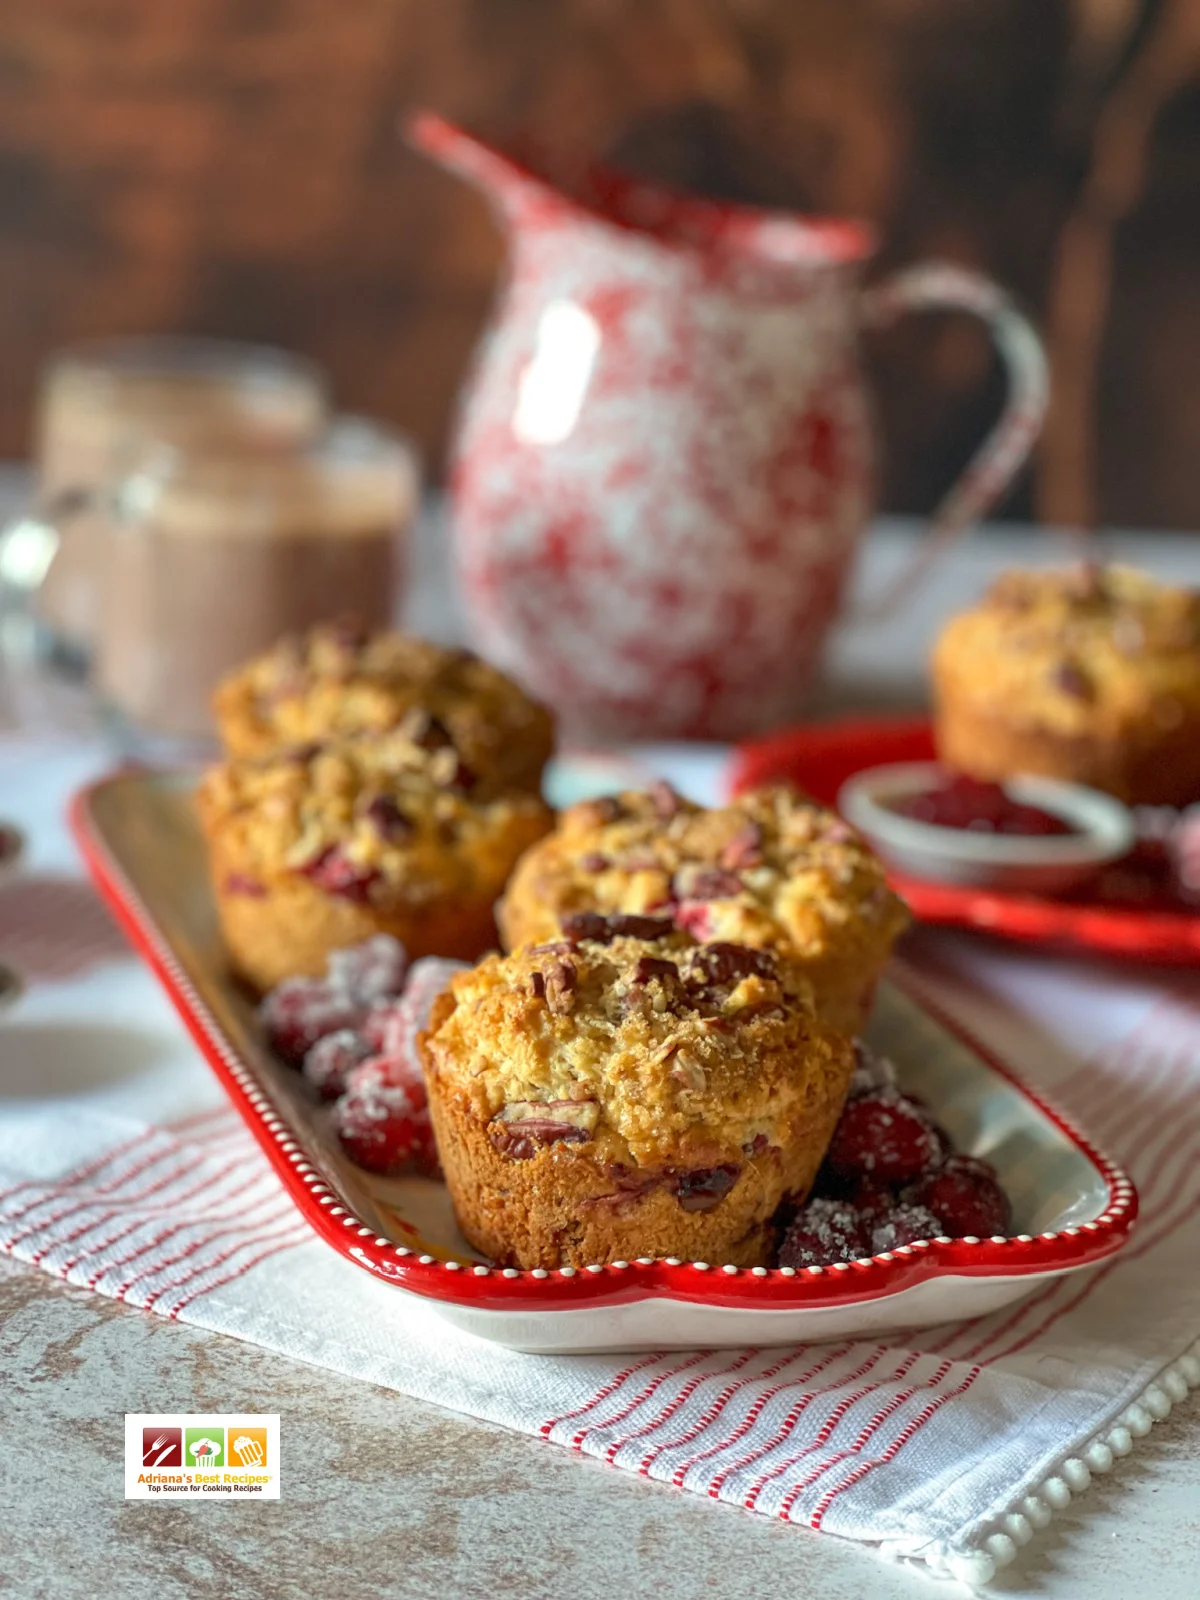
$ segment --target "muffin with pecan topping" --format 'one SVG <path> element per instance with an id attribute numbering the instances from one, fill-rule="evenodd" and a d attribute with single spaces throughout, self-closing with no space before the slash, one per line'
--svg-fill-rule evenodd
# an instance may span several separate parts
<path id="1" fill-rule="evenodd" d="M 291 974 L 320 975 L 330 952 L 384 931 L 401 940 L 412 957 L 430 954 L 473 959 L 495 941 L 493 905 L 520 853 L 549 829 L 552 815 L 539 797 L 517 788 L 482 794 L 452 746 L 429 750 L 396 732 L 217 767 L 207 774 L 197 795 L 225 943 L 235 970 L 256 987 L 265 990 Z"/>
<path id="2" fill-rule="evenodd" d="M 1130 803 L 1183 805 L 1200 797 L 1200 595 L 1161 584 L 1128 567 L 1083 565 L 1061 570 L 1007 572 L 997 579 L 981 604 L 949 621 L 935 646 L 933 665 L 938 751 L 945 764 L 981 781 L 999 781 L 1019 773 L 1044 774 L 1101 788 Z"/>
<path id="3" fill-rule="evenodd" d="M 227 753 L 234 758 L 259 758 L 293 746 L 397 728 L 426 748 L 453 747 L 483 789 L 526 788 L 536 792 L 553 746 L 552 716 L 502 673 L 466 650 L 444 648 L 425 640 L 394 632 L 368 633 L 347 622 L 317 626 L 305 635 L 285 638 L 276 647 L 225 679 L 214 694 L 214 713 Z"/>
<path id="4" fill-rule="evenodd" d="M 836 815 L 785 785 L 756 789 L 721 807 L 704 810 L 660 783 L 646 793 L 630 792 L 580 803 L 561 814 L 557 828 L 523 857 L 496 912 L 506 949 L 552 938 L 562 917 L 581 910 L 666 914 L 700 940 L 730 941 L 773 951 L 811 982 L 819 1011 L 827 1021 L 849 1033 L 858 1031 L 878 977 L 907 918 L 902 903 L 887 886 L 883 866 L 856 833 Z"/>
<path id="5" fill-rule="evenodd" d="M 783 1201 L 803 1197 L 811 1186 L 843 1104 L 854 1063 L 850 1043 L 818 1020 L 805 984 L 767 951 L 724 941 L 700 946 L 666 918 L 586 913 L 567 919 L 559 938 L 459 973 L 435 1003 L 421 1047 L 440 1158 L 461 1230 L 473 1245 L 499 1264 L 544 1268 L 663 1256 L 745 1265 L 766 1264 L 774 1244 L 772 1219 Z"/>

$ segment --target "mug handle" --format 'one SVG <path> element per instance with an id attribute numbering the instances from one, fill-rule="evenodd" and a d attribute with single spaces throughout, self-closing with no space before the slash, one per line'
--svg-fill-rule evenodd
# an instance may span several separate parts
<path id="1" fill-rule="evenodd" d="M 885 327 L 908 311 L 955 309 L 973 314 L 986 324 L 1004 364 L 1009 388 L 1004 409 L 988 436 L 934 512 L 919 550 L 882 592 L 856 609 L 854 620 L 881 620 L 908 596 L 947 547 L 994 505 L 1026 460 L 1042 426 L 1048 399 L 1048 372 L 1045 350 L 1035 329 L 1006 292 L 986 276 L 951 263 L 928 260 L 909 267 L 863 292 L 861 304 L 864 327 Z"/>
<path id="2" fill-rule="evenodd" d="M 36 504 L 0 525 L 0 655 L 21 661 L 37 654 L 38 627 L 32 607 L 61 543 L 61 528 L 96 503 L 94 491 L 66 490 L 40 506 Z"/>

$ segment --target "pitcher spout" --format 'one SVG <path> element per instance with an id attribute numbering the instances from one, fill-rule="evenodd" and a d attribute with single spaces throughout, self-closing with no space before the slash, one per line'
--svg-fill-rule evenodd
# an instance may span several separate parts
<path id="1" fill-rule="evenodd" d="M 445 168 L 473 184 L 503 213 L 509 215 L 519 211 L 533 199 L 544 201 L 555 193 L 533 173 L 511 157 L 434 112 L 421 109 L 404 120 L 403 131 L 406 141 Z"/>

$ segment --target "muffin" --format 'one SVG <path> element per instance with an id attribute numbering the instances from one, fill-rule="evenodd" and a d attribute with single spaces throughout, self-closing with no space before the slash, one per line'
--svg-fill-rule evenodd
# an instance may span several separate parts
<path id="1" fill-rule="evenodd" d="M 1183 805 L 1200 797 L 1200 595 L 1165 586 L 1129 568 L 1085 565 L 1063 570 L 1007 572 L 996 581 L 981 604 L 951 620 L 937 641 L 932 663 L 939 756 L 949 767 L 983 781 L 1000 781 L 1021 772 L 1048 775 L 1100 788 L 1130 803 Z"/>
<path id="2" fill-rule="evenodd" d="M 819 1022 L 806 987 L 768 951 L 725 942 L 700 946 L 665 918 L 584 913 L 567 921 L 562 937 L 506 957 L 492 954 L 472 971 L 458 974 L 435 1003 L 421 1047 L 439 1155 L 460 1227 L 470 1243 L 499 1264 L 550 1268 L 664 1256 L 746 1265 L 767 1264 L 776 1241 L 773 1219 L 783 1202 L 804 1197 L 813 1182 L 841 1110 L 854 1065 L 851 1043 Z"/>
<path id="3" fill-rule="evenodd" d="M 453 746 L 482 787 L 539 789 L 542 772 L 553 748 L 553 719 L 509 678 L 468 651 L 443 648 L 428 641 L 397 633 L 367 633 L 348 623 L 334 623 L 289 638 L 227 678 L 216 688 L 213 711 L 227 754 L 234 759 L 259 758 L 288 747 L 397 728 L 425 747 Z"/>
<path id="4" fill-rule="evenodd" d="M 288 752 L 257 762 L 232 762 L 209 771 L 198 792 L 199 817 L 208 842 L 213 883 L 225 943 L 234 969 L 257 989 L 268 989 L 288 975 L 320 975 L 330 953 L 384 931 L 401 940 L 412 957 L 431 954 L 473 959 L 496 941 L 492 907 L 520 853 L 550 828 L 552 815 L 539 797 L 517 788 L 479 797 L 464 766 L 450 747 L 430 752 L 398 732 L 318 748 Z"/>
<path id="5" fill-rule="evenodd" d="M 701 809 L 661 783 L 646 793 L 631 792 L 578 804 L 561 814 L 556 830 L 522 858 L 496 914 L 506 949 L 553 938 L 562 917 L 581 910 L 667 914 L 699 940 L 727 941 L 770 950 L 811 982 L 819 1012 L 828 1023 L 849 1033 L 858 1032 L 879 975 L 907 918 L 903 904 L 887 886 L 883 867 L 865 843 L 842 819 L 785 785 L 759 788 L 718 809 Z"/>

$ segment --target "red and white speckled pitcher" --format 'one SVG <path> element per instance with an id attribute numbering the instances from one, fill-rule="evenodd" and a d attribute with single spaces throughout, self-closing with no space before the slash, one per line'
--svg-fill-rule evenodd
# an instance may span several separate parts
<path id="1" fill-rule="evenodd" d="M 486 191 L 507 223 L 512 241 L 509 274 L 464 398 L 452 464 L 452 519 L 458 569 L 479 645 L 559 712 L 569 733 L 608 737 L 732 737 L 774 725 L 795 712 L 808 688 L 873 504 L 874 460 L 871 414 L 858 362 L 858 330 L 909 309 L 955 307 L 986 320 L 1007 366 L 1011 393 L 1001 419 L 935 517 L 926 553 L 979 517 L 1010 482 L 1037 434 L 1045 403 L 1045 364 L 1037 335 L 996 284 L 957 267 L 925 263 L 864 292 L 857 274 L 874 247 L 870 231 L 859 223 L 761 211 L 678 196 L 611 173 L 592 178 L 586 195 L 569 197 L 439 117 L 424 114 L 410 125 L 413 143 Z"/>

